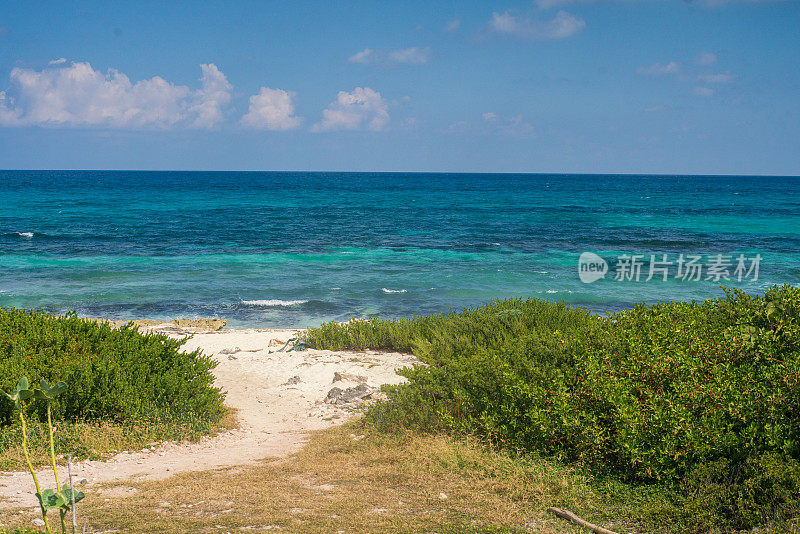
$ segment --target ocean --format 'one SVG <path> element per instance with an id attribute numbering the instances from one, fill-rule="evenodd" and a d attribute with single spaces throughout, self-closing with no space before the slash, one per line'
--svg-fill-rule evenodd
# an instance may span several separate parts
<path id="1" fill-rule="evenodd" d="M 689 301 L 723 296 L 722 285 L 757 294 L 774 285 L 800 283 L 800 181 L 799 177 L 282 172 L 0 171 L 0 306 L 119 319 L 224 317 L 231 327 L 304 327 L 356 317 L 396 317 L 461 309 L 504 297 L 531 297 L 565 302 L 601 314 L 628 309 L 641 302 Z"/>

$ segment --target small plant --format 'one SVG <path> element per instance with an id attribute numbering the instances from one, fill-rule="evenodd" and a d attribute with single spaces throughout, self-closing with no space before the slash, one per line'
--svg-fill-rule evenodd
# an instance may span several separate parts
<path id="1" fill-rule="evenodd" d="M 55 451 L 51 404 L 55 398 L 67 389 L 67 385 L 63 381 L 51 386 L 44 378 L 40 382 L 40 388 L 36 389 L 30 388 L 27 377 L 22 377 L 13 391 L 0 390 L 13 402 L 15 407 L 19 412 L 22 428 L 22 445 L 27 464 L 36 489 L 36 493 L 45 526 L 46 532 L 51 532 L 47 512 L 55 509 L 59 511 L 62 533 L 66 534 L 66 515 L 76 503 L 83 499 L 85 495 L 81 492 L 75 492 L 69 484 L 61 485 L 58 474 Z M 26 401 L 31 398 L 46 402 L 47 423 L 50 445 L 50 457 L 57 489 L 49 489 L 41 490 L 38 478 L 31 462 L 28 448 L 27 425 L 25 417 Z"/>

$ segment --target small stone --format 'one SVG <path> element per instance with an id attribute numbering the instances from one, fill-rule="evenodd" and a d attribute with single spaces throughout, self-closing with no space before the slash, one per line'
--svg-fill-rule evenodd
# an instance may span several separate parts
<path id="1" fill-rule="evenodd" d="M 296 375 L 288 379 L 284 384 L 285 385 L 294 385 L 299 383 L 302 381 L 300 377 Z"/>
<path id="2" fill-rule="evenodd" d="M 88 480 L 84 478 L 79 481 L 79 484 L 84 485 L 88 483 Z"/>
<path id="3" fill-rule="evenodd" d="M 438 497 L 440 500 L 444 500 L 448 499 L 448 497 L 446 493 L 440 492 L 438 496 Z"/>
<path id="4" fill-rule="evenodd" d="M 43 526 L 45 525 L 45 521 L 43 519 L 39 518 L 34 518 L 31 522 L 33 525 L 38 526 Z"/>
<path id="5" fill-rule="evenodd" d="M 362 375 L 357 375 L 348 373 L 336 372 L 334 374 L 333 382 L 342 381 L 352 381 L 356 382 L 363 383 L 367 381 L 367 377 Z"/>

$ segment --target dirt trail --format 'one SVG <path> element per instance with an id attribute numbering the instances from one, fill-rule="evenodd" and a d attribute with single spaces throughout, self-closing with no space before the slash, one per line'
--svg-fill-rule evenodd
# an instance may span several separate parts
<path id="1" fill-rule="evenodd" d="M 368 395 L 380 384 L 396 384 L 404 380 L 394 371 L 418 362 L 413 356 L 395 353 L 356 352 L 338 352 L 314 350 L 278 352 L 282 344 L 298 334 L 297 330 L 241 330 L 198 333 L 183 347 L 189 351 L 200 348 L 220 363 L 214 371 L 217 385 L 227 392 L 226 404 L 238 410 L 239 428 L 190 444 L 165 443 L 148 450 L 119 454 L 108 461 L 84 461 L 72 466 L 75 482 L 86 480 L 81 489 L 111 481 L 163 479 L 176 473 L 250 464 L 268 457 L 282 457 L 298 450 L 306 441 L 308 432 L 342 423 L 352 416 L 351 405 L 345 403 L 350 397 Z M 25 472 L 0 472 L 0 507 L 34 506 L 36 502 L 29 473 Z M 324 402 L 333 387 L 343 390 L 339 403 Z M 52 472 L 42 468 L 40 477 L 48 482 L 52 476 Z"/>

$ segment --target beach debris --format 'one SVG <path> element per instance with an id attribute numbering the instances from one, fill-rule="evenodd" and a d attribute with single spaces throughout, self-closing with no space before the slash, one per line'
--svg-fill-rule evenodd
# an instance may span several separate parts
<path id="1" fill-rule="evenodd" d="M 617 534 L 616 532 L 609 530 L 586 521 L 569 511 L 553 507 L 549 507 L 548 510 L 560 518 L 589 529 L 598 534 Z"/>
<path id="2" fill-rule="evenodd" d="M 308 349 L 308 345 L 303 341 L 297 341 L 294 346 L 290 349 L 288 350 L 298 351 L 296 352 L 304 351 Z"/>
<path id="3" fill-rule="evenodd" d="M 223 349 L 218 353 L 226 355 L 230 354 L 234 354 L 238 352 L 240 352 L 243 350 L 239 347 L 237 346 L 233 349 Z"/>
<path id="4" fill-rule="evenodd" d="M 302 381 L 300 377 L 296 375 L 290 378 L 283 384 L 281 385 L 294 385 L 299 383 Z"/>
<path id="5" fill-rule="evenodd" d="M 364 383 L 360 383 L 358 386 L 344 389 L 337 387 L 332 388 L 328 393 L 324 402 L 328 404 L 343 405 L 352 405 L 364 400 L 369 400 L 373 394 L 377 392 L 378 388 L 371 387 Z"/>
<path id="6" fill-rule="evenodd" d="M 303 341 L 296 338 L 291 338 L 279 349 L 275 352 L 304 351 L 308 349 L 308 345 Z M 288 346 L 294 342 L 294 344 L 290 347 Z"/>
<path id="7" fill-rule="evenodd" d="M 357 375 L 349 373 L 343 373 L 338 371 L 334 373 L 333 383 L 340 381 L 349 381 L 363 383 L 367 382 L 367 377 L 363 375 Z"/>

